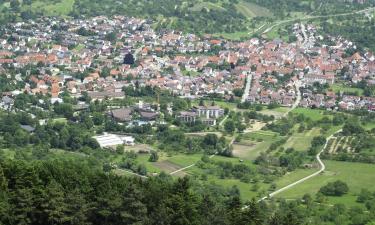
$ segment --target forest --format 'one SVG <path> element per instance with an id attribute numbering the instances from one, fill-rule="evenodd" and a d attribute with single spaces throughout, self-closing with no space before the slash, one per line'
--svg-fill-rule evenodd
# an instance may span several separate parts
<path id="1" fill-rule="evenodd" d="M 322 224 L 370 224 L 375 218 L 375 212 L 374 201 L 370 192 L 364 190 L 361 194 L 361 201 L 367 201 L 368 211 L 360 207 L 347 208 L 343 205 L 326 206 L 314 202 L 311 196 L 307 195 L 301 200 L 286 202 L 258 202 L 254 200 L 247 202 L 241 202 L 239 192 L 236 187 L 226 189 L 210 184 L 202 185 L 187 177 L 174 179 L 163 173 L 155 177 L 144 180 L 140 178 L 131 178 L 103 172 L 89 166 L 86 162 L 81 160 L 63 161 L 56 160 L 52 161 L 30 162 L 19 160 L 4 161 L 0 159 L 0 224 L 14 225 L 39 224 L 47 225 L 52 224 L 92 225 L 101 224 L 109 225 L 114 224 L 146 224 L 205 225 L 214 224 L 247 225 L 251 224 L 258 225 L 266 224 L 279 225 Z M 336 182 L 333 187 L 334 192 L 342 191 L 342 187 Z M 323 192 L 333 189 L 330 187 L 325 187 Z"/>

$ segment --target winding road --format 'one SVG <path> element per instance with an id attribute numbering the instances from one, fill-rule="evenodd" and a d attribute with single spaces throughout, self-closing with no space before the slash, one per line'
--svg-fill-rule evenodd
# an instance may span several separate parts
<path id="1" fill-rule="evenodd" d="M 334 136 L 336 134 L 342 131 L 342 129 L 340 129 L 333 134 L 328 137 L 322 149 L 316 156 L 316 160 L 318 161 L 320 169 L 316 172 L 303 178 L 292 183 L 269 194 L 258 200 L 258 202 L 272 197 L 295 186 L 303 182 L 316 176 L 320 174 L 324 171 L 326 167 L 322 160 L 321 161 L 320 156 L 324 151 L 326 149 L 329 142 Z"/>
<path id="2" fill-rule="evenodd" d="M 313 16 L 309 15 L 301 18 L 297 18 L 289 19 L 277 22 L 262 32 L 262 34 L 265 34 L 269 32 L 276 27 L 286 23 L 295 22 L 293 21 L 309 20 L 314 19 L 327 18 L 343 16 L 347 16 L 357 14 L 365 13 L 370 11 L 375 10 L 375 7 L 371 7 L 369 8 L 353 12 L 343 13 L 336 14 L 330 15 Z"/>

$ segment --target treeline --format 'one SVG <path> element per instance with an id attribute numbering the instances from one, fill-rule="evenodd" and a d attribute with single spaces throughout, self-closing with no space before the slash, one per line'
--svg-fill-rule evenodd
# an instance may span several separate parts
<path id="1" fill-rule="evenodd" d="M 26 113 L 21 112 L 16 114 L 8 114 L 0 116 L 0 133 L 3 138 L 3 143 L 4 147 L 24 147 L 29 144 L 40 145 L 50 148 L 57 148 L 76 151 L 86 147 L 93 149 L 99 148 L 99 145 L 95 139 L 93 139 L 89 129 L 93 127 L 93 123 L 91 119 L 88 115 L 84 115 L 78 119 L 79 123 L 69 122 L 65 123 L 48 121 L 46 125 L 39 125 L 39 122 L 31 118 L 31 116 Z"/>

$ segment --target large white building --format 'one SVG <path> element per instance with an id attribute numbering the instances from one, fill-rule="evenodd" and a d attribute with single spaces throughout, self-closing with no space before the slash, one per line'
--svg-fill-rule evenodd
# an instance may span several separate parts
<path id="1" fill-rule="evenodd" d="M 130 136 L 124 136 L 113 134 L 102 134 L 104 135 L 94 136 L 94 137 L 98 142 L 100 146 L 100 147 L 104 148 L 105 147 L 114 147 L 118 145 L 134 145 L 134 138 Z"/>

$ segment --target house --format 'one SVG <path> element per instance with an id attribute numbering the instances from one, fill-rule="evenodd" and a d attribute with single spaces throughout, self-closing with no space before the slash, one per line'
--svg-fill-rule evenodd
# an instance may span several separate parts
<path id="1" fill-rule="evenodd" d="M 7 96 L 3 96 L 0 103 L 0 108 L 3 108 L 4 110 L 8 110 L 13 106 L 14 102 L 15 101 L 11 98 Z"/>
<path id="2" fill-rule="evenodd" d="M 180 121 L 188 123 L 195 123 L 198 117 L 198 114 L 196 112 L 186 111 L 182 111 L 182 113 L 181 111 L 177 117 Z"/>
<path id="3" fill-rule="evenodd" d="M 130 136 L 124 136 L 113 134 L 105 134 L 103 135 L 95 136 L 92 138 L 96 139 L 99 144 L 101 148 L 110 147 L 116 147 L 116 146 L 125 144 L 126 145 L 135 145 L 134 138 Z"/>
<path id="4" fill-rule="evenodd" d="M 195 107 L 194 111 L 196 111 L 199 117 L 204 117 L 208 119 L 211 118 L 218 118 L 224 115 L 224 110 L 217 106 L 197 106 L 199 107 Z"/>
<path id="5" fill-rule="evenodd" d="M 141 119 L 146 121 L 150 121 L 154 120 L 158 118 L 159 114 L 155 112 L 147 111 L 140 110 L 139 113 L 141 117 Z"/>
<path id="6" fill-rule="evenodd" d="M 132 108 L 122 108 L 120 109 L 116 109 L 112 110 L 107 114 L 110 116 L 115 120 L 119 122 L 128 122 L 132 120 L 132 116 L 133 110 Z"/>
<path id="7" fill-rule="evenodd" d="M 122 92 L 103 91 L 100 92 L 96 91 L 91 91 L 93 92 L 88 92 L 89 97 L 93 100 L 91 101 L 98 100 L 102 100 L 106 98 L 111 99 L 120 98 L 124 98 L 125 96 L 126 95 Z"/>
<path id="8" fill-rule="evenodd" d="M 35 130 L 35 128 L 29 125 L 21 125 L 20 127 L 24 130 L 30 133 L 33 133 Z"/>

